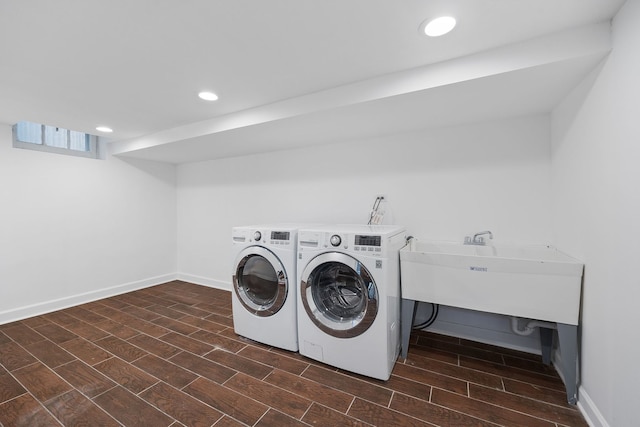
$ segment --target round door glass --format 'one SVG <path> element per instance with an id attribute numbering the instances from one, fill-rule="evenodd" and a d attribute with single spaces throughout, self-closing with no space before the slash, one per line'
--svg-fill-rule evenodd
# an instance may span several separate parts
<path id="1" fill-rule="evenodd" d="M 274 266 L 274 262 L 269 260 L 263 256 L 258 254 L 244 256 L 238 264 L 236 274 L 234 278 L 234 287 L 237 295 L 243 306 L 253 313 L 260 316 L 268 316 L 276 313 L 283 306 L 286 295 L 286 278 L 282 269 L 278 272 Z"/>
<path id="2" fill-rule="evenodd" d="M 378 299 L 377 289 L 367 269 L 354 259 L 353 262 L 327 261 L 317 265 L 303 281 L 302 286 L 303 304 L 312 321 L 321 329 L 333 336 L 347 338 L 356 336 L 367 330 L 373 322 L 377 313 Z"/>

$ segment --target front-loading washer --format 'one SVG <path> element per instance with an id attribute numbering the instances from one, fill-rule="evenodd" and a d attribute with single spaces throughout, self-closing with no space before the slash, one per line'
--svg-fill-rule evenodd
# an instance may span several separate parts
<path id="1" fill-rule="evenodd" d="M 406 243 L 406 233 L 404 227 L 384 225 L 333 225 L 298 230 L 298 338 L 300 354 L 344 370 L 383 380 L 389 379 L 399 352 L 400 309 L 399 251 Z"/>
<path id="2" fill-rule="evenodd" d="M 234 329 L 237 334 L 261 343 L 292 351 L 298 351 L 296 305 L 296 247 L 298 227 L 294 225 L 234 226 L 232 232 L 233 268 L 232 277 L 232 306 Z"/>

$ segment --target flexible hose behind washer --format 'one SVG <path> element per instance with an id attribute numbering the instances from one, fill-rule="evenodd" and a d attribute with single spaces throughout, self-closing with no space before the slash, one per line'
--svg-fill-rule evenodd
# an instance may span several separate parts
<path id="1" fill-rule="evenodd" d="M 439 311 L 439 304 L 431 303 L 430 303 L 432 307 L 432 311 L 430 317 L 425 321 L 421 323 L 416 325 L 412 325 L 412 329 L 416 330 L 419 329 L 423 329 L 428 327 L 432 325 L 435 321 L 438 315 Z M 417 304 L 416 307 L 417 309 Z"/>

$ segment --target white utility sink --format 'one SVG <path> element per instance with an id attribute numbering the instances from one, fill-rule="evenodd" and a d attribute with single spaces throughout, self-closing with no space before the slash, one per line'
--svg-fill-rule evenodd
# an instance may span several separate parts
<path id="1" fill-rule="evenodd" d="M 552 247 L 544 246 L 520 246 L 466 245 L 461 243 L 439 242 L 424 242 L 415 239 L 400 251 L 401 267 L 402 299 L 424 301 L 476 310 L 573 325 L 578 325 L 583 264 Z"/>

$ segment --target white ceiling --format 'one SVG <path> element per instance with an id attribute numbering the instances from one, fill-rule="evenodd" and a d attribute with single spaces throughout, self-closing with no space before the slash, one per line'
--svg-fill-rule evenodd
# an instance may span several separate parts
<path id="1" fill-rule="evenodd" d="M 111 144 L 113 153 L 174 163 L 203 160 L 415 130 L 459 123 L 548 111 L 606 55 L 609 45 L 608 23 L 625 0 L 135 0 L 0 0 L 0 124 L 27 120 L 93 133 L 98 125 L 112 126 Z M 444 14 L 454 15 L 459 23 L 452 33 L 437 39 L 419 35 L 418 28 L 423 20 Z M 198 99 L 196 94 L 204 89 L 216 92 L 221 98 L 212 104 Z"/>

